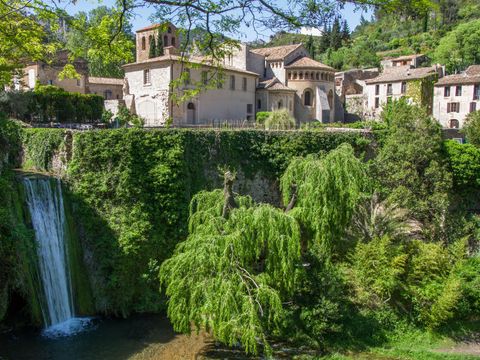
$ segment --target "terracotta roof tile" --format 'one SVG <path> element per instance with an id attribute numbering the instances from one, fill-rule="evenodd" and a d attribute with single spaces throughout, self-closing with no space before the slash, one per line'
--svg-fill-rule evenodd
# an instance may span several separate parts
<path id="1" fill-rule="evenodd" d="M 300 68 L 309 68 L 322 69 L 332 71 L 336 71 L 333 68 L 321 63 L 314 60 L 306 56 L 300 58 L 298 58 L 286 66 L 285 65 L 285 69 Z"/>
<path id="2" fill-rule="evenodd" d="M 461 84 L 480 84 L 480 65 L 472 65 L 463 73 L 446 76 L 439 80 L 435 85 L 436 86 L 452 85 Z"/>
<path id="3" fill-rule="evenodd" d="M 365 80 L 366 84 L 386 83 L 391 82 L 395 82 L 407 80 L 416 80 L 426 78 L 433 75 L 438 74 L 435 66 L 431 67 L 421 68 L 411 68 L 407 66 L 401 66 L 403 67 L 391 68 L 384 72 L 377 77 L 371 79 Z"/>
<path id="4" fill-rule="evenodd" d="M 155 29 L 164 25 L 165 24 L 153 24 L 148 26 L 137 30 L 136 32 L 141 32 Z M 167 24 L 167 25 L 172 27 L 172 30 L 175 31 L 176 29 L 176 27 L 170 23 Z"/>
<path id="5" fill-rule="evenodd" d="M 251 49 L 250 51 L 256 54 L 258 54 L 264 56 L 268 60 L 282 60 L 287 56 L 298 48 L 304 46 L 301 44 L 295 44 L 293 45 L 289 45 L 281 46 L 266 48 Z"/>

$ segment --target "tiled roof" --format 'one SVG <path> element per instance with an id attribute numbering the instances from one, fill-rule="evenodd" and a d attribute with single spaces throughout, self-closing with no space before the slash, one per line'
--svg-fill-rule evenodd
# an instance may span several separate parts
<path id="1" fill-rule="evenodd" d="M 297 59 L 292 62 L 286 66 L 285 65 L 285 69 L 302 68 L 309 68 L 322 69 L 332 71 L 336 71 L 333 68 L 321 63 L 314 60 L 306 56 Z"/>
<path id="2" fill-rule="evenodd" d="M 95 77 L 89 77 L 89 83 L 94 84 L 98 84 L 117 85 L 123 85 L 124 80 L 122 79 L 115 78 Z"/>
<path id="3" fill-rule="evenodd" d="M 472 65 L 463 73 L 446 76 L 439 80 L 435 85 L 436 86 L 452 85 L 461 84 L 480 84 L 480 65 Z"/>
<path id="4" fill-rule="evenodd" d="M 437 70 L 435 66 L 431 67 L 419 68 L 411 68 L 408 66 L 403 66 L 401 67 L 397 67 L 391 68 L 381 74 L 377 77 L 371 79 L 365 80 L 366 84 L 386 83 L 391 82 L 395 82 L 407 80 L 416 80 L 426 78 L 436 74 Z"/>
<path id="5" fill-rule="evenodd" d="M 219 65 L 216 65 L 206 58 L 202 57 L 195 56 L 189 57 L 184 57 L 177 55 L 167 54 L 162 56 L 149 59 L 144 61 L 126 64 L 122 66 L 125 69 L 146 64 L 158 63 L 170 61 L 173 62 L 181 62 L 194 64 L 201 65 L 209 67 L 215 67 L 217 66 L 230 71 L 252 75 L 257 76 L 259 75 L 257 73 L 229 66 L 223 64 Z"/>
<path id="6" fill-rule="evenodd" d="M 164 25 L 165 24 L 152 24 L 152 25 L 139 29 L 135 32 L 141 32 L 155 29 Z M 170 23 L 168 23 L 168 26 L 171 26 L 174 31 L 177 28 Z"/>
<path id="7" fill-rule="evenodd" d="M 293 45 L 289 45 L 281 46 L 266 48 L 251 49 L 250 51 L 256 54 L 260 55 L 265 56 L 266 60 L 282 60 L 291 53 L 303 45 L 301 44 L 295 44 Z"/>
<path id="8" fill-rule="evenodd" d="M 398 61 L 402 61 L 411 60 L 425 56 L 422 54 L 412 54 L 414 55 L 409 55 L 392 58 L 386 58 L 386 60 Z"/>
<path id="9" fill-rule="evenodd" d="M 274 77 L 273 78 L 261 81 L 258 84 L 257 89 L 265 89 L 269 91 L 290 91 L 295 92 L 297 91 L 284 85 L 278 78 Z"/>

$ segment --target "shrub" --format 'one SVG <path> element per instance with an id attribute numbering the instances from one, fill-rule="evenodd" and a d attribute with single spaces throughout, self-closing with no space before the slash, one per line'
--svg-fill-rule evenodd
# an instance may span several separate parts
<path id="1" fill-rule="evenodd" d="M 283 130 L 294 129 L 296 124 L 295 125 L 295 120 L 290 114 L 288 110 L 282 109 L 283 110 L 278 110 L 270 113 L 268 117 L 266 118 L 265 123 L 265 128 L 268 130 Z"/>
<path id="2" fill-rule="evenodd" d="M 480 188 L 480 149 L 471 144 L 460 144 L 455 141 L 450 140 L 445 142 L 445 147 L 450 167 L 452 172 L 454 184 L 459 188 L 467 191 Z"/>
<path id="3" fill-rule="evenodd" d="M 266 112 L 258 112 L 256 115 L 256 123 L 262 125 L 264 125 L 266 120 L 270 115 L 272 113 L 264 111 Z"/>
<path id="4" fill-rule="evenodd" d="M 71 122 L 83 123 L 100 121 L 102 117 L 103 107 L 103 98 L 97 95 L 91 94 L 70 93 L 60 88 L 49 85 L 47 86 L 37 86 L 34 91 L 20 92 L 16 91 L 10 92 L 4 92 L 0 97 L 0 109 L 10 116 L 21 120 L 28 121 L 47 122 L 54 121 L 62 123 Z"/>
<path id="5" fill-rule="evenodd" d="M 465 134 L 467 141 L 475 146 L 480 147 L 480 111 L 476 111 L 467 115 L 464 127 L 462 131 Z"/>
<path id="6" fill-rule="evenodd" d="M 124 127 L 125 126 L 131 125 L 134 127 L 143 127 L 144 123 L 143 119 L 137 115 L 130 112 L 126 106 L 121 106 L 119 109 L 116 119 L 118 120 L 120 126 Z"/>

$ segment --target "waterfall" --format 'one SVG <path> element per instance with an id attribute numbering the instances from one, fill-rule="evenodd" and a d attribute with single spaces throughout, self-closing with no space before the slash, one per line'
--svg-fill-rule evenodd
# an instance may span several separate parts
<path id="1" fill-rule="evenodd" d="M 31 218 L 32 225 L 35 232 L 39 274 L 41 278 L 45 301 L 42 305 L 42 314 L 47 327 L 43 332 L 49 336 L 62 336 L 74 334 L 82 329 L 89 319 L 75 318 L 72 285 L 69 272 L 66 216 L 65 215 L 61 182 L 57 179 L 53 180 L 47 178 L 33 177 L 25 177 L 23 181 L 25 188 L 27 203 Z"/>

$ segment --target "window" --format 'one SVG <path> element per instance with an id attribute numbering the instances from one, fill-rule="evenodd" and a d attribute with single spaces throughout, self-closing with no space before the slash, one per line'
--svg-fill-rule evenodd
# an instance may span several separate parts
<path id="1" fill-rule="evenodd" d="M 249 114 L 253 113 L 253 104 L 247 104 L 247 114 Z"/>
<path id="2" fill-rule="evenodd" d="M 459 121 L 455 119 L 451 119 L 449 123 L 449 127 L 452 129 L 458 129 L 459 127 Z"/>
<path id="3" fill-rule="evenodd" d="M 195 110 L 195 106 L 194 103 L 190 102 L 189 104 L 188 102 L 187 109 L 190 110 Z"/>
<path id="4" fill-rule="evenodd" d="M 76 83 L 77 81 L 77 86 L 81 86 L 81 81 L 82 80 L 78 79 L 77 79 Z"/>
<path id="5" fill-rule="evenodd" d="M 317 71 L 316 75 L 316 79 L 317 81 L 320 80 L 320 75 Z"/>
<path id="6" fill-rule="evenodd" d="M 261 109 L 262 107 L 262 103 L 260 99 L 258 99 L 257 102 L 257 109 Z"/>
<path id="7" fill-rule="evenodd" d="M 278 109 L 282 109 L 283 107 L 283 102 L 281 99 L 278 103 Z"/>
<path id="8" fill-rule="evenodd" d="M 480 100 L 480 85 L 475 85 L 474 88 L 474 95 L 473 99 L 476 100 Z"/>
<path id="9" fill-rule="evenodd" d="M 236 76 L 232 75 L 230 77 L 230 90 L 235 90 L 235 77 Z"/>
<path id="10" fill-rule="evenodd" d="M 375 87 L 375 94 L 376 96 L 380 95 L 380 85 L 377 84 Z"/>
<path id="11" fill-rule="evenodd" d="M 208 72 L 206 71 L 202 71 L 202 75 L 201 73 L 202 79 L 202 84 L 204 85 L 208 85 Z"/>
<path id="12" fill-rule="evenodd" d="M 476 110 L 476 102 L 471 102 L 470 105 L 470 112 L 475 112 Z"/>
<path id="13" fill-rule="evenodd" d="M 288 79 L 291 80 L 292 78 L 292 73 L 290 72 L 288 72 Z"/>
<path id="14" fill-rule="evenodd" d="M 299 79 L 302 80 L 303 80 L 304 76 L 303 77 L 303 72 L 300 72 L 299 75 Z"/>
<path id="15" fill-rule="evenodd" d="M 444 97 L 449 97 L 450 95 L 450 90 L 451 90 L 450 86 L 446 86 L 444 89 Z"/>
<path id="16" fill-rule="evenodd" d="M 110 90 L 105 90 L 104 92 L 104 96 L 105 100 L 107 100 L 111 99 L 112 95 L 112 91 Z"/>
<path id="17" fill-rule="evenodd" d="M 163 44 L 166 48 L 167 47 L 169 46 L 168 41 L 168 37 L 166 34 L 163 38 Z"/>
<path id="18" fill-rule="evenodd" d="M 168 33 L 172 33 L 172 28 L 169 26 L 167 31 Z"/>
<path id="19" fill-rule="evenodd" d="M 380 106 L 380 102 L 378 97 L 376 97 L 375 100 L 375 109 L 378 109 Z"/>
<path id="20" fill-rule="evenodd" d="M 406 82 L 402 82 L 401 87 L 401 94 L 406 94 L 407 87 L 407 83 Z"/>
<path id="21" fill-rule="evenodd" d="M 223 87 L 223 80 L 224 82 L 222 74 L 217 74 L 217 89 L 222 89 Z"/>
<path id="22" fill-rule="evenodd" d="M 143 73 L 143 79 L 144 85 L 149 85 L 151 81 L 150 75 L 150 71 L 149 69 L 145 69 Z"/>
<path id="23" fill-rule="evenodd" d="M 173 37 L 171 39 L 171 46 L 176 46 L 176 39 L 177 38 Z"/>
<path id="24" fill-rule="evenodd" d="M 141 40 L 141 48 L 142 50 L 146 50 L 146 40 L 144 36 L 143 36 Z"/>
<path id="25" fill-rule="evenodd" d="M 460 112 L 460 103 L 456 102 L 450 102 L 452 103 L 447 103 L 447 113 L 451 113 L 456 112 L 456 113 Z"/>
<path id="26" fill-rule="evenodd" d="M 304 105 L 307 106 L 312 106 L 312 94 L 311 90 L 305 90 L 304 97 Z"/>
<path id="27" fill-rule="evenodd" d="M 242 89 L 243 91 L 247 91 L 247 78 L 245 77 L 243 77 L 242 82 Z"/>
<path id="28" fill-rule="evenodd" d="M 48 85 L 53 85 L 53 80 L 48 80 Z"/>
<path id="29" fill-rule="evenodd" d="M 457 97 L 462 96 L 462 86 L 456 86 L 456 95 Z"/>
<path id="30" fill-rule="evenodd" d="M 391 96 L 393 93 L 393 84 L 387 84 L 387 96 Z"/>

